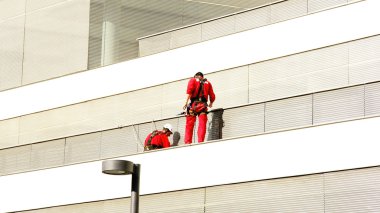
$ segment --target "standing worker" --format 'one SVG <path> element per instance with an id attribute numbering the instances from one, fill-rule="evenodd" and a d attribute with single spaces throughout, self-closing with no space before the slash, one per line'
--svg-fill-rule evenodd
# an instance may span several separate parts
<path id="1" fill-rule="evenodd" d="M 157 149 L 165 148 L 170 147 L 170 142 L 168 138 L 172 133 L 173 132 L 171 124 L 165 124 L 162 131 L 156 130 L 155 130 L 147 136 L 147 137 L 144 144 L 144 151 L 147 151 Z"/>
<path id="2" fill-rule="evenodd" d="M 198 123 L 199 121 L 198 130 L 198 142 L 203 142 L 205 137 L 206 132 L 207 116 L 207 107 L 211 108 L 215 99 L 215 95 L 211 83 L 204 78 L 203 73 L 197 72 L 194 77 L 189 80 L 187 88 L 187 96 L 186 103 L 182 109 L 187 110 L 186 117 L 186 121 L 185 138 L 184 140 L 185 144 L 192 144 L 193 131 L 196 119 L 196 116 L 198 116 Z M 190 104 L 188 103 L 190 99 Z"/>

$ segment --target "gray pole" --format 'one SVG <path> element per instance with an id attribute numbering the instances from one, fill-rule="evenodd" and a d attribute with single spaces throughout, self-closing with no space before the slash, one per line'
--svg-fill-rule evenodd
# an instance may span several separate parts
<path id="1" fill-rule="evenodd" d="M 139 195 L 140 169 L 140 164 L 134 164 L 134 171 L 132 175 L 131 192 L 131 213 L 138 213 L 139 211 Z"/>

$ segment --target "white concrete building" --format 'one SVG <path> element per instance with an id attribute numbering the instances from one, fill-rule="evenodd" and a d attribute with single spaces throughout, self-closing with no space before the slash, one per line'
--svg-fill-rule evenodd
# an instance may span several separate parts
<path id="1" fill-rule="evenodd" d="M 141 185 L 140 212 L 197 212 L 201 213 L 260 212 L 380 212 L 380 110 L 380 0 L 250 0 L 238 1 L 216 0 L 53 0 L 0 0 L 0 212 L 73 212 L 104 213 L 129 212 L 130 176 L 107 176 L 101 173 L 101 162 L 106 159 L 125 159 L 141 164 Z M 188 79 L 201 70 L 214 86 L 216 101 L 209 117 L 207 141 L 201 144 L 183 145 L 185 118 L 180 113 L 186 97 L 185 91 Z M 160 128 L 165 122 L 174 125 L 173 148 L 143 153 L 141 142 L 154 128 Z"/>

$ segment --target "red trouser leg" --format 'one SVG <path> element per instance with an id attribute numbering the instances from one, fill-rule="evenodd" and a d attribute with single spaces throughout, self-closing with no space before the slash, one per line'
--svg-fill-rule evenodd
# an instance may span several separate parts
<path id="1" fill-rule="evenodd" d="M 199 115 L 198 118 L 199 125 L 198 126 L 198 142 L 203 142 L 205 138 L 206 130 L 207 118 L 207 114 L 203 113 Z"/>
<path id="2" fill-rule="evenodd" d="M 196 120 L 196 116 L 187 115 L 186 118 L 186 125 L 185 134 L 185 138 L 184 140 L 185 144 L 191 144 L 192 142 L 193 133 L 194 125 Z"/>

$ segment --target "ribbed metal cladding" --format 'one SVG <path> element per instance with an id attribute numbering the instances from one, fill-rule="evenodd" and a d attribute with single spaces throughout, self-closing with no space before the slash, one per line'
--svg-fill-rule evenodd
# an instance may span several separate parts
<path id="1" fill-rule="evenodd" d="M 195 26 L 189 27 L 171 32 L 171 36 L 170 49 L 176 48 L 192 44 L 196 43 L 201 42 L 201 25 L 197 25 Z"/>
<path id="2" fill-rule="evenodd" d="M 19 133 L 19 118 L 14 118 L 12 119 L 4 120 L 0 122 L 0 131 L 1 135 L 0 140 L 0 149 L 3 148 L 9 147 L 16 146 L 18 145 Z"/>
<path id="3" fill-rule="evenodd" d="M 310 13 L 318 11 L 340 5 L 347 3 L 347 0 L 308 0 L 308 12 Z"/>
<path id="4" fill-rule="evenodd" d="M 238 32 L 246 30 L 252 29 L 270 24 L 270 15 L 271 9 L 270 11 L 270 6 L 265 6 L 267 7 L 264 7 L 249 11 L 242 13 L 236 15 L 236 18 L 235 23 L 236 21 L 235 31 Z"/>
<path id="5" fill-rule="evenodd" d="M 25 26 L 25 37 L 22 84 L 27 84 L 44 80 L 73 73 L 87 69 L 88 54 L 89 22 L 89 8 L 90 0 L 79 0 L 75 1 L 66 1 L 62 3 L 43 8 L 27 14 Z"/>
<path id="6" fill-rule="evenodd" d="M 122 213 L 129 212 L 130 210 L 130 198 L 124 198 L 120 199 L 108 200 L 103 201 L 103 213 Z"/>
<path id="7" fill-rule="evenodd" d="M 139 54 L 140 56 L 144 56 L 153 54 L 169 50 L 170 48 L 171 33 L 165 33 L 160 35 L 159 35 L 140 40 L 139 43 Z"/>
<path id="8" fill-rule="evenodd" d="M 184 80 L 178 81 L 167 84 L 164 84 L 162 90 L 162 116 L 163 118 L 168 117 L 173 117 L 183 111 L 183 107 L 185 103 L 186 97 L 186 91 L 189 78 Z"/>
<path id="9" fill-rule="evenodd" d="M 97 132 L 99 133 L 95 133 L 78 136 L 72 137 L 66 139 L 65 156 L 65 164 L 69 164 L 89 161 L 94 160 L 100 160 L 101 132 Z"/>
<path id="10" fill-rule="evenodd" d="M 0 22 L 5 21 L 3 20 L 8 19 L 25 13 L 25 0 L 4 0 L 0 1 Z"/>
<path id="11" fill-rule="evenodd" d="M 178 126 L 177 130 L 179 133 L 180 139 L 178 145 L 184 145 L 185 130 L 186 124 L 186 117 L 184 116 L 180 116 L 182 117 L 178 117 Z M 176 137 L 178 137 L 177 135 Z"/>
<path id="12" fill-rule="evenodd" d="M 273 23 L 290 19 L 305 15 L 307 14 L 307 6 L 308 8 L 307 1 L 309 0 L 289 0 L 282 3 L 271 5 L 271 23 Z"/>
<path id="13" fill-rule="evenodd" d="M 248 104 L 248 66 L 240 67 L 210 74 L 204 76 L 209 80 L 213 87 L 213 89 L 216 94 L 216 100 L 213 105 L 213 108 L 224 108 L 239 105 Z"/>
<path id="14" fill-rule="evenodd" d="M 353 212 L 357 213 L 372 212 L 380 212 L 380 167 L 373 167 L 375 168 L 361 169 L 348 171 L 328 173 L 324 174 L 325 182 L 325 213 L 344 213 Z"/>
<path id="15" fill-rule="evenodd" d="M 139 141 L 136 138 L 135 133 L 132 126 L 121 128 L 102 132 L 101 139 L 101 159 L 129 155 L 134 154 L 138 152 L 138 146 L 143 146 L 142 144 L 138 145 Z"/>
<path id="16" fill-rule="evenodd" d="M 219 19 L 209 22 L 202 24 L 202 41 L 203 41 L 223 36 L 231 34 L 235 32 L 235 16 L 232 16 L 220 19 Z"/>
<path id="17" fill-rule="evenodd" d="M 324 92 L 314 94 L 313 99 L 314 99 L 313 106 L 313 116 L 314 124 L 346 120 L 349 119 L 360 118 L 364 117 L 364 86 L 357 86 L 343 89 Z"/>
<path id="18" fill-rule="evenodd" d="M 365 85 L 365 116 L 372 116 L 380 114 L 380 83 L 375 83 L 373 84 L 369 84 Z"/>
<path id="19" fill-rule="evenodd" d="M 350 84 L 352 85 L 356 84 L 363 83 L 380 80 L 380 75 L 378 71 L 380 68 L 380 36 L 375 36 L 351 42 L 350 43 Z"/>
<path id="20" fill-rule="evenodd" d="M 255 104 L 257 105 L 243 106 L 245 107 L 235 108 L 229 109 L 224 112 L 223 115 L 224 126 L 222 130 L 223 134 L 223 138 L 226 138 L 246 135 L 255 134 L 264 132 L 264 104 Z"/>
<path id="21" fill-rule="evenodd" d="M 0 17 L 0 69 L 0 91 L 11 88 L 20 86 L 22 77 L 22 68 L 24 37 L 24 24 L 25 16 L 20 16 L 15 18 L 7 20 L 3 22 Z M 5 3 L 0 3 L 1 4 Z"/>
<path id="22" fill-rule="evenodd" d="M 103 33 L 103 27 L 104 5 L 104 0 L 91 0 L 90 3 L 90 8 L 89 31 L 89 38 L 88 61 L 88 69 L 93 69 L 102 65 L 102 53 L 103 39 L 102 41 Z"/>
<path id="23" fill-rule="evenodd" d="M 31 164 L 31 145 L 26 145 L 28 146 L 23 146 L 7 149 L 0 150 L 0 165 L 1 163 L 0 168 L 1 169 L 0 174 L 10 174 L 27 171 L 30 170 Z"/>
<path id="24" fill-rule="evenodd" d="M 34 169 L 38 169 L 54 167 L 62 166 L 64 165 L 65 149 L 65 139 L 60 139 L 58 140 L 50 141 L 42 143 L 32 144 L 31 151 L 31 168 Z"/>
<path id="25" fill-rule="evenodd" d="M 20 129 L 19 144 L 26 144 L 34 142 L 44 141 L 58 138 L 81 134 L 89 132 L 96 130 L 90 122 L 93 115 L 89 116 L 88 111 L 89 106 L 87 101 L 87 103 L 77 104 L 55 109 L 32 114 L 20 117 Z"/>
<path id="26" fill-rule="evenodd" d="M 275 130 L 306 126 L 312 126 L 312 95 L 308 95 L 304 96 L 292 98 L 276 101 L 266 103 L 265 108 L 265 131 L 271 131 Z"/>
<path id="27" fill-rule="evenodd" d="M 128 124 L 134 124 L 139 123 L 160 119 L 162 118 L 162 86 L 156 86 L 148 88 L 127 93 L 126 93 L 125 97 L 125 101 L 123 107 L 118 111 L 124 111 L 123 114 L 127 114 L 125 115 L 129 116 L 124 118 L 128 119 Z"/>
<path id="28" fill-rule="evenodd" d="M 284 213 L 305 212 L 313 212 L 318 213 L 323 212 L 324 207 L 323 194 L 323 175 L 311 175 L 300 177 L 278 179 L 274 180 L 260 181 L 229 185 L 212 187 L 208 187 L 206 190 L 206 205 L 205 207 L 206 213 L 228 213 L 232 212 L 247 213 L 280 212 Z"/>
<path id="29" fill-rule="evenodd" d="M 204 213 L 204 205 L 205 189 L 195 189 L 193 190 L 189 190 L 173 192 L 142 196 L 140 199 L 140 211 L 146 213 L 190 213 L 188 212 L 197 213 Z"/>
<path id="30" fill-rule="evenodd" d="M 50 6 L 58 4 L 69 0 L 24 0 L 22 1 L 26 1 L 26 11 L 29 12 L 39 9 L 45 8 Z"/>
<path id="31" fill-rule="evenodd" d="M 334 46 L 315 50 L 280 58 L 254 64 L 249 66 L 250 102 L 259 102 L 298 95 L 346 86 L 348 86 L 348 44 L 342 44 Z"/>

